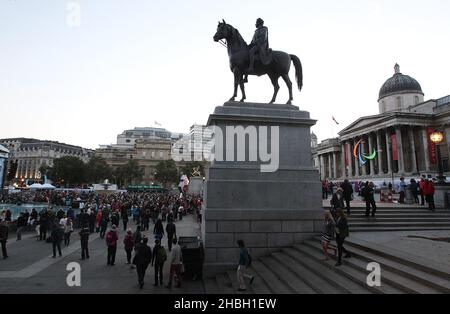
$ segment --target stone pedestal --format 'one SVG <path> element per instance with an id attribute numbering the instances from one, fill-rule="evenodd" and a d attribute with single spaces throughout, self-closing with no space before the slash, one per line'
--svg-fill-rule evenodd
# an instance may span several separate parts
<path id="1" fill-rule="evenodd" d="M 228 102 L 216 108 L 214 113 L 209 117 L 208 126 L 215 126 L 215 148 L 216 156 L 209 169 L 205 190 L 205 208 L 202 230 L 205 247 L 205 271 L 208 276 L 227 269 L 236 267 L 239 256 L 239 250 L 236 243 L 238 239 L 243 239 L 254 259 L 302 241 L 320 232 L 322 228 L 323 213 L 319 173 L 312 166 L 310 128 L 317 121 L 311 120 L 308 112 L 300 111 L 298 107 L 287 105 Z M 233 130 L 237 130 L 238 135 L 234 135 Z"/>

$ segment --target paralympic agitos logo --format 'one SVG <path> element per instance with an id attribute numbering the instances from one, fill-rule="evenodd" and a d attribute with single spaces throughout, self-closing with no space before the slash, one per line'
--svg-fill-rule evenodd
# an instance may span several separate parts
<path id="1" fill-rule="evenodd" d="M 362 153 L 361 149 L 361 145 L 365 143 L 366 142 L 361 139 L 356 144 L 353 151 L 353 154 L 355 158 L 359 159 L 360 165 L 362 166 L 366 164 L 368 160 L 375 160 L 377 153 L 375 149 L 371 155 L 366 155 Z"/>

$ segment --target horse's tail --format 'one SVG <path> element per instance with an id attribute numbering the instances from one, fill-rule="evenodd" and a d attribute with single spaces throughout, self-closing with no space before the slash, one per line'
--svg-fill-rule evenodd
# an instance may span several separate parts
<path id="1" fill-rule="evenodd" d="M 290 57 L 295 67 L 295 74 L 298 87 L 299 91 L 301 91 L 303 86 L 303 80 L 302 65 L 300 59 L 296 56 L 291 54 Z"/>

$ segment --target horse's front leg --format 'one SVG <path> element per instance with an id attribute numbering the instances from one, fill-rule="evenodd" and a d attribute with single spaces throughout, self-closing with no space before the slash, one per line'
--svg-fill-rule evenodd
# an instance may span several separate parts
<path id="1" fill-rule="evenodd" d="M 239 84 L 239 80 L 238 71 L 236 67 L 233 72 L 234 74 L 234 91 L 233 95 L 230 99 L 229 101 L 235 101 L 235 99 L 237 96 L 237 89 Z"/>
<path id="2" fill-rule="evenodd" d="M 245 89 L 244 81 L 243 80 L 242 76 L 240 77 L 240 81 L 239 83 L 242 95 L 242 97 L 240 101 L 240 102 L 244 102 L 246 98 Z"/>

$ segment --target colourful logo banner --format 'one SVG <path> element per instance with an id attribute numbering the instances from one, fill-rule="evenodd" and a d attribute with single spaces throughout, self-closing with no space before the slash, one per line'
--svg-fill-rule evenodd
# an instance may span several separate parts
<path id="1" fill-rule="evenodd" d="M 377 154 L 376 150 L 373 151 L 371 155 L 366 155 L 362 153 L 361 148 L 362 144 L 363 144 L 366 142 L 361 139 L 356 144 L 354 148 L 353 154 L 355 158 L 356 158 L 359 160 L 360 166 L 364 166 L 367 162 L 368 160 L 370 161 L 375 159 L 377 155 Z"/>

